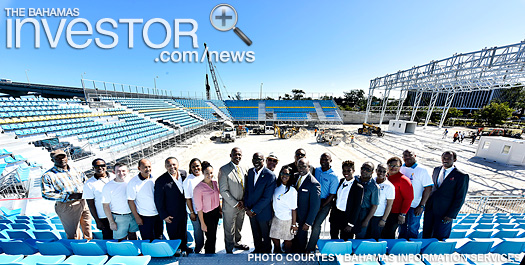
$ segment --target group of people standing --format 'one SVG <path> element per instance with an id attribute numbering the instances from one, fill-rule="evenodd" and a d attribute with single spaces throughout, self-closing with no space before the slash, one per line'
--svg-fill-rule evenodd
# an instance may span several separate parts
<path id="1" fill-rule="evenodd" d="M 169 239 L 181 239 L 181 251 L 200 253 L 204 247 L 205 253 L 215 253 L 216 237 L 219 218 L 223 218 L 225 249 L 227 253 L 233 253 L 234 249 L 249 250 L 248 246 L 241 243 L 241 231 L 245 217 L 249 218 L 256 253 L 278 253 L 287 252 L 306 253 L 315 251 L 323 223 L 329 215 L 331 239 L 397 238 L 419 238 L 420 219 L 424 212 L 423 237 L 443 239 L 450 235 L 453 220 L 457 215 L 464 201 L 468 188 L 469 177 L 455 167 L 456 153 L 448 151 L 441 155 L 442 166 L 434 168 L 432 174 L 416 161 L 416 153 L 405 149 L 401 158 L 393 157 L 376 166 L 371 162 L 362 163 L 357 176 L 354 161 L 347 160 L 342 163 L 342 179 L 332 170 L 332 159 L 330 153 L 323 153 L 319 159 L 320 167 L 312 167 L 303 148 L 296 149 L 293 163 L 285 165 L 277 172 L 278 158 L 272 152 L 267 158 L 260 151 L 252 155 L 252 167 L 248 169 L 241 165 L 242 153 L 241 148 L 232 148 L 229 162 L 218 169 L 216 182 L 214 167 L 208 162 L 193 158 L 189 164 L 189 173 L 180 169 L 178 159 L 169 156 L 165 161 L 166 172 L 154 180 L 151 175 L 151 162 L 145 158 L 138 162 L 139 173 L 135 176 L 129 176 L 128 165 L 116 164 L 113 168 L 115 175 L 109 173 L 104 159 L 93 160 L 94 176 L 88 179 L 82 174 L 67 165 L 67 156 L 61 149 L 50 153 L 55 166 L 42 175 L 42 194 L 44 198 L 56 201 L 55 209 L 63 224 L 68 238 L 91 238 L 90 224 L 92 216 L 105 239 L 136 239 L 136 232 L 140 231 L 141 238 L 147 240 L 162 239 L 165 222 Z M 195 243 L 194 250 L 187 247 L 187 218 L 193 223 Z"/>

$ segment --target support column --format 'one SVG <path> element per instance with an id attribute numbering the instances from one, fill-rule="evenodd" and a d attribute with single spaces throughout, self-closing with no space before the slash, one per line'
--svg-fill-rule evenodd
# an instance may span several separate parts
<path id="1" fill-rule="evenodd" d="M 383 99 L 383 104 L 380 119 L 378 124 L 379 126 L 382 124 L 386 110 L 386 108 L 388 104 L 388 99 L 390 92 L 392 88 L 392 87 L 390 84 L 385 87 L 385 91 Z"/>
<path id="2" fill-rule="evenodd" d="M 416 93 L 416 96 L 414 102 L 415 103 L 413 109 L 411 116 L 411 117 L 410 121 L 414 121 L 415 117 L 416 117 L 417 111 L 419 107 L 421 99 L 422 99 L 423 91 L 422 89 L 418 89 Z"/>
<path id="3" fill-rule="evenodd" d="M 456 93 L 453 89 L 452 91 L 449 91 L 446 96 L 446 100 L 442 114 L 439 125 L 439 128 L 442 128 L 444 122 L 454 98 L 454 97 Z"/>
<path id="4" fill-rule="evenodd" d="M 429 121 L 434 108 L 439 95 L 439 91 L 438 90 L 431 92 L 433 93 L 431 98 L 427 113 L 427 115 L 425 121 L 424 127 L 427 127 L 427 125 Z"/>

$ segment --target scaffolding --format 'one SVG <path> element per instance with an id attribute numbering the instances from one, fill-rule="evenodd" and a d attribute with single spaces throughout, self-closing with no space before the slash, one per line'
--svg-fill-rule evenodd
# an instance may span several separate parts
<path id="1" fill-rule="evenodd" d="M 520 86 L 525 79 L 525 40 L 520 43 L 499 47 L 485 48 L 479 51 L 462 54 L 455 54 L 448 58 L 435 61 L 391 74 L 376 78 L 370 81 L 365 122 L 366 124 L 372 105 L 372 100 L 375 90 L 383 90 L 382 95 L 381 114 L 379 124 L 382 124 L 385 113 L 388 107 L 389 98 L 393 91 L 398 94 L 396 117 L 399 118 L 406 98 L 409 92 L 415 93 L 415 99 L 412 103 L 411 121 L 414 121 L 417 112 L 420 107 L 423 93 L 432 93 L 427 109 L 425 123 L 426 127 L 435 108 L 441 108 L 442 112 L 439 124 L 441 129 L 455 96 L 459 93 L 469 93 L 479 91 L 492 91 Z M 441 93 L 445 98 L 443 106 L 435 106 Z"/>

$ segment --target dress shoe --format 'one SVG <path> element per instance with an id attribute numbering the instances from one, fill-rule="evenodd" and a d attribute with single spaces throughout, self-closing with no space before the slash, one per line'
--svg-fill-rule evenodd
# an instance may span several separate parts
<path id="1" fill-rule="evenodd" d="M 239 245 L 235 245 L 234 248 L 242 250 L 249 250 L 249 246 L 248 246 L 244 244 L 237 244 Z"/>

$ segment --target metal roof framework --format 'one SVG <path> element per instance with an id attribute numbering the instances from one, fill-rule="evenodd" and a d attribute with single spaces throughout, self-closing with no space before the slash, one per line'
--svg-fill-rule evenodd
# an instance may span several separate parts
<path id="1" fill-rule="evenodd" d="M 414 121 L 424 91 L 432 93 L 425 121 L 426 127 L 435 108 L 439 94 L 446 93 L 446 98 L 439 124 L 441 129 L 456 93 L 461 92 L 470 92 L 514 87 L 525 81 L 525 40 L 520 43 L 499 47 L 485 48 L 478 51 L 462 54 L 455 54 L 448 58 L 430 62 L 430 63 L 405 70 L 401 70 L 396 73 L 370 80 L 370 84 L 365 121 L 367 122 L 371 107 L 372 99 L 375 90 L 384 90 L 382 101 L 381 115 L 379 124 L 382 124 L 388 103 L 388 99 L 392 91 L 399 91 L 399 96 L 396 114 L 396 121 L 400 116 L 403 103 L 409 91 L 415 91 L 416 95 L 410 121 Z"/>

